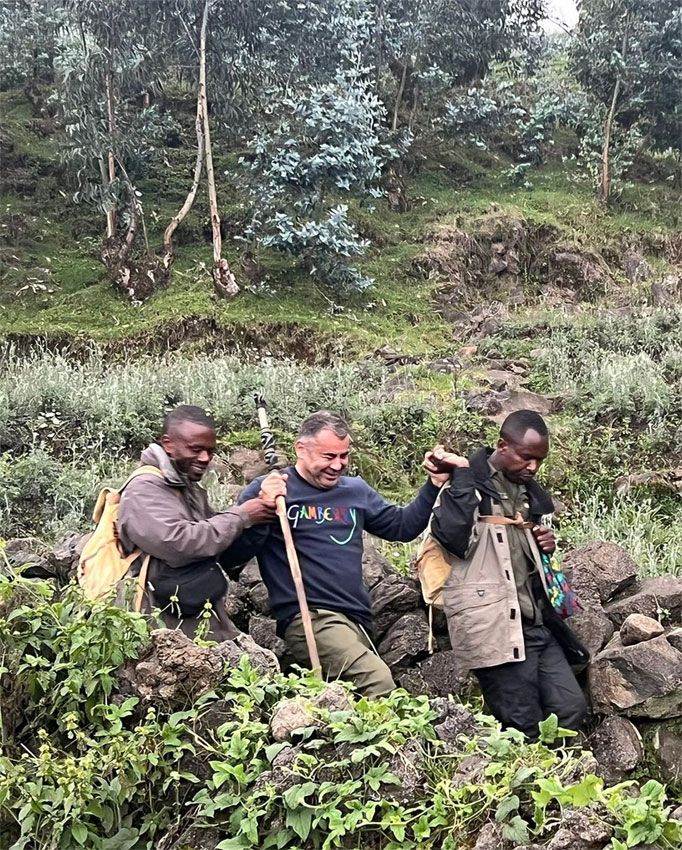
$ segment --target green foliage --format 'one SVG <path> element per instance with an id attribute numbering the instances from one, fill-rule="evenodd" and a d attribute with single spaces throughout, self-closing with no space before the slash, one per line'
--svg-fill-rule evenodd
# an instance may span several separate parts
<path id="1" fill-rule="evenodd" d="M 641 135 L 651 134 L 660 150 L 677 143 L 676 116 L 680 108 L 682 41 L 680 30 L 679 5 L 672 0 L 583 0 L 578 30 L 571 46 L 572 68 L 590 92 L 606 107 L 613 102 L 616 108 L 617 123 L 624 129 L 637 126 Z"/>
<path id="2" fill-rule="evenodd" d="M 117 694 L 116 671 L 122 663 L 138 657 L 148 635 L 149 624 L 137 614 L 83 601 L 74 587 L 58 598 L 48 583 L 0 577 L 0 635 L 5 650 L 0 675 L 12 677 L 14 688 L 0 691 L 3 749 L 0 759 L 0 835 L 7 848 L 41 850 L 150 850 L 190 825 L 216 830 L 220 848 L 347 848 L 367 845 L 382 850 L 469 847 L 485 821 L 496 819 L 508 839 L 525 842 L 545 835 L 555 822 L 559 807 L 600 805 L 610 812 L 616 826 L 614 848 L 654 839 L 672 849 L 679 837 L 679 824 L 671 821 L 663 789 L 657 782 L 644 785 L 639 796 L 623 793 L 624 785 L 605 790 L 600 780 L 586 772 L 584 755 L 557 744 L 563 733 L 552 716 L 542 725 L 542 742 L 530 744 L 516 731 L 502 732 L 489 717 L 476 716 L 480 730 L 447 752 L 433 733 L 434 712 L 425 697 L 411 697 L 399 689 L 384 699 L 350 699 L 347 709 L 331 711 L 314 703 L 324 685 L 311 675 L 262 675 L 245 661 L 225 671 L 215 690 L 173 708 L 155 700 L 145 708 L 137 698 Z M 272 741 L 269 723 L 275 704 L 292 696 L 304 701 L 312 719 L 296 744 Z M 407 797 L 403 796 L 402 764 L 415 767 L 422 779 Z M 473 762 L 481 773 L 467 774 Z"/>
<path id="3" fill-rule="evenodd" d="M 632 494 L 621 498 L 599 492 L 579 494 L 569 517 L 562 517 L 561 534 L 566 548 L 579 547 L 595 540 L 604 540 L 618 543 L 626 548 L 640 568 L 640 576 L 673 575 L 682 575 L 682 509 L 672 493 L 666 500 L 661 494 L 655 497 Z"/>
<path id="4" fill-rule="evenodd" d="M 342 259 L 363 254 L 369 243 L 359 237 L 347 219 L 347 206 L 334 204 L 329 194 L 354 191 L 362 197 L 367 193 L 378 195 L 376 185 L 384 165 L 398 154 L 383 140 L 381 127 L 384 111 L 380 100 L 374 91 L 363 58 L 371 36 L 369 5 L 358 0 L 342 0 L 337 7 L 341 63 L 332 82 L 310 83 L 272 104 L 270 110 L 278 118 L 275 127 L 260 133 L 249 143 L 254 152 L 250 164 L 251 190 L 254 214 L 246 235 L 266 247 L 289 253 L 302 259 L 310 272 L 337 293 L 369 286 L 372 281 Z"/>

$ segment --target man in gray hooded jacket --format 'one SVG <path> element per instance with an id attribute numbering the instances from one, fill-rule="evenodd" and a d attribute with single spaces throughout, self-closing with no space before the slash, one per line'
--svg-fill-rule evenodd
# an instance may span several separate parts
<path id="1" fill-rule="evenodd" d="M 145 589 L 147 608 L 158 607 L 168 628 L 180 627 L 185 634 L 193 638 L 210 602 L 211 612 L 207 637 L 217 641 L 231 639 L 239 632 L 227 615 L 224 604 L 228 583 L 218 558 L 248 527 L 272 521 L 275 516 L 274 503 L 258 496 L 220 513 L 210 507 L 205 490 L 198 484 L 207 469 L 216 447 L 216 427 L 212 419 L 199 407 L 182 405 L 171 411 L 164 420 L 162 436 L 141 454 L 141 464 L 156 467 L 162 474 L 142 474 L 133 479 L 123 491 L 119 508 L 118 533 L 124 552 L 131 553 L 137 549 L 151 556 Z M 138 558 L 133 570 L 139 572 L 142 558 Z"/>

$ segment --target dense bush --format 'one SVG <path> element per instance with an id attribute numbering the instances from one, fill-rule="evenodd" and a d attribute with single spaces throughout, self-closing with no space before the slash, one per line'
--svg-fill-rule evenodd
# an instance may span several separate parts
<path id="1" fill-rule="evenodd" d="M 156 700 L 144 706 L 135 695 L 124 698 L 116 693 L 116 669 L 127 660 L 137 658 L 150 628 L 142 617 L 100 603 L 85 605 L 72 587 L 60 600 L 48 584 L 0 577 L 0 636 L 5 650 L 0 675 L 12 678 L 13 688 L 0 691 L 0 715 L 3 719 L 3 754 L 0 758 L 0 842 L 12 850 L 148 850 L 172 844 L 190 825 L 196 830 L 194 844 L 205 828 L 218 837 L 220 850 L 259 848 L 374 848 L 378 850 L 454 850 L 471 847 L 483 823 L 494 820 L 506 838 L 524 843 L 553 831 L 562 809 L 588 805 L 615 825 L 613 848 L 630 848 L 642 841 L 656 840 L 662 848 L 674 848 L 682 836 L 682 824 L 670 820 L 663 785 L 649 780 L 634 797 L 626 784 L 609 788 L 589 772 L 590 756 L 556 745 L 556 717 L 541 724 L 541 742 L 528 745 L 517 731 L 502 732 L 489 717 L 476 716 L 477 732 L 463 733 L 456 748 L 446 748 L 434 733 L 435 712 L 425 697 L 411 697 L 399 690 L 380 700 L 350 699 L 347 708 L 334 711 L 310 705 L 324 684 L 311 677 L 268 675 L 253 670 L 246 661 L 226 671 L 214 691 L 170 707 Z M 313 722 L 296 745 L 274 741 L 268 724 L 277 701 L 294 696 L 305 700 Z M 399 773 L 409 763 L 421 778 L 407 798 Z M 486 781 L 468 781 L 460 770 L 475 762 L 481 765 Z M 284 773 L 274 763 L 285 750 L 289 755 Z"/>

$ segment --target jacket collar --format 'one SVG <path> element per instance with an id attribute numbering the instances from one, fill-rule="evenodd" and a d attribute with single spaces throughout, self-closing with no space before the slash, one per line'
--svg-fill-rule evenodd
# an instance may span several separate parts
<path id="1" fill-rule="evenodd" d="M 476 488 L 490 498 L 497 501 L 499 497 L 492 476 L 488 461 L 494 450 L 489 447 L 483 447 L 474 453 L 469 459 L 470 465 Z M 551 499 L 548 493 L 534 478 L 526 484 L 529 501 L 530 514 L 535 517 L 553 513 L 554 507 Z"/>
<path id="2" fill-rule="evenodd" d="M 181 474 L 163 448 L 159 443 L 152 443 L 142 452 L 140 460 L 142 465 L 150 465 L 159 468 L 162 473 L 167 484 L 176 487 L 187 487 L 190 483 L 188 479 Z"/>

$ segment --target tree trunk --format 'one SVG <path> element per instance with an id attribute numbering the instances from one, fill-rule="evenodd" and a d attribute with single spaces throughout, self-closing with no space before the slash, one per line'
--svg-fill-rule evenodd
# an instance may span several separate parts
<path id="1" fill-rule="evenodd" d="M 171 220 L 164 233 L 162 254 L 161 261 L 164 268 L 169 269 L 174 260 L 174 250 L 172 242 L 174 233 L 192 208 L 199 185 L 204 157 L 204 142 L 202 101 L 198 94 L 197 102 L 195 128 L 197 140 L 197 153 L 193 181 L 189 192 L 180 210 Z"/>
<path id="2" fill-rule="evenodd" d="M 400 81 L 398 91 L 396 97 L 392 123 L 392 129 L 394 132 L 397 128 L 399 108 L 403 98 L 407 76 L 408 64 L 408 58 L 405 57 Z"/>
<path id="3" fill-rule="evenodd" d="M 613 124 L 620 87 L 620 78 L 618 78 L 615 84 L 611 104 L 604 125 L 604 136 L 602 154 L 602 167 L 600 189 L 600 198 L 602 202 L 608 203 L 610 195 L 610 143 Z"/>
<path id="4" fill-rule="evenodd" d="M 239 289 L 227 261 L 222 256 L 222 241 L 216 191 L 207 103 L 206 70 L 206 37 L 210 0 L 205 0 L 201 29 L 200 42 L 199 101 L 203 119 L 204 139 L 204 145 L 213 245 L 213 281 L 216 292 L 220 297 L 232 297 L 238 293 Z"/>
<path id="5" fill-rule="evenodd" d="M 106 219 L 106 239 L 112 239 L 115 235 L 115 219 L 113 209 L 108 209 L 105 211 Z M 103 193 L 107 192 L 109 184 L 106 161 L 100 158 L 99 163 L 102 189 Z"/>
<path id="6" fill-rule="evenodd" d="M 621 85 L 621 78 L 617 77 L 614 87 L 611 103 L 604 125 L 604 134 L 602 154 L 602 170 L 600 188 L 600 198 L 603 203 L 608 203 L 610 198 L 611 181 L 610 176 L 610 145 L 612 132 Z M 626 17 L 621 48 L 621 58 L 625 60 L 628 45 L 629 27 L 629 18 Z"/>
<path id="7" fill-rule="evenodd" d="M 113 141 L 113 136 L 115 129 L 115 117 L 113 100 L 112 79 L 109 73 L 106 80 L 106 93 L 109 139 Z M 108 152 L 108 173 L 109 187 L 115 181 L 116 177 L 115 159 L 112 142 Z M 115 236 L 116 218 L 115 211 L 111 210 L 107 215 L 107 238 Z"/>

